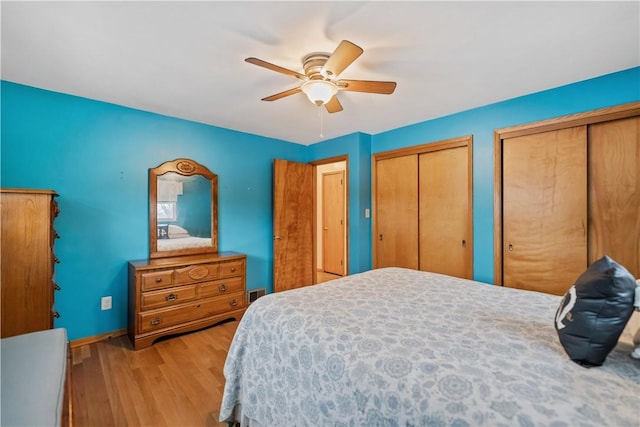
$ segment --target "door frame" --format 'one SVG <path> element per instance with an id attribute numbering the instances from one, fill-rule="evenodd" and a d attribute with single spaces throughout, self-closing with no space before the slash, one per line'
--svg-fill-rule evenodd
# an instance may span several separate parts
<path id="1" fill-rule="evenodd" d="M 502 162 L 502 152 L 504 139 L 585 125 L 632 117 L 640 114 L 640 102 L 633 102 L 627 104 L 599 109 L 586 112 L 562 116 L 555 118 L 498 129 L 494 131 L 494 285 L 503 286 L 503 250 L 502 181 L 503 177 Z"/>
<path id="2" fill-rule="evenodd" d="M 318 197 L 317 166 L 345 161 L 345 166 L 344 173 L 345 177 L 344 181 L 345 213 L 344 225 L 343 229 L 345 245 L 344 258 L 344 270 L 345 275 L 349 275 L 349 196 L 349 156 L 346 154 L 328 158 L 316 160 L 308 163 L 314 166 L 313 183 L 314 192 L 313 203 L 313 234 L 314 244 L 313 249 L 314 279 L 314 283 L 317 283 L 317 261 L 318 257 L 317 250 L 317 243 L 319 240 L 317 226 L 319 221 L 318 214 L 318 208 L 317 201 Z"/>

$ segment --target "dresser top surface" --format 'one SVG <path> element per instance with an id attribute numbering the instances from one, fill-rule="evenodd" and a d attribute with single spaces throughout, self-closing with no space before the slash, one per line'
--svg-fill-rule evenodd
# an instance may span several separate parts
<path id="1" fill-rule="evenodd" d="M 129 261 L 130 265 L 138 269 L 145 268 L 154 268 L 163 267 L 182 266 L 186 264 L 197 264 L 220 261 L 242 260 L 247 258 L 245 254 L 227 251 L 222 252 L 203 254 L 179 256 L 160 258 L 135 260 Z"/>
<path id="2" fill-rule="evenodd" d="M 45 194 L 49 195 L 58 196 L 58 195 L 55 191 L 51 190 L 37 189 L 30 189 L 10 188 L 1 188 L 0 191 L 2 193 L 25 194 Z"/>

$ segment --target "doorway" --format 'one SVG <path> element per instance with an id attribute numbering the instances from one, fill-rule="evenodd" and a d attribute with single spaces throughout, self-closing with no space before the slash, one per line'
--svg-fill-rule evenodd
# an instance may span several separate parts
<path id="1" fill-rule="evenodd" d="M 317 274 L 317 283 L 343 276 L 347 274 L 347 199 L 346 160 L 341 160 L 316 165 L 316 244 L 316 257 L 315 262 Z"/>
<path id="2" fill-rule="evenodd" d="M 316 184 L 315 189 L 316 199 L 316 249 L 315 266 L 317 274 L 316 284 L 348 274 L 347 265 L 347 220 L 348 216 L 347 209 L 347 162 L 345 157 L 344 159 L 329 159 L 316 163 Z"/>

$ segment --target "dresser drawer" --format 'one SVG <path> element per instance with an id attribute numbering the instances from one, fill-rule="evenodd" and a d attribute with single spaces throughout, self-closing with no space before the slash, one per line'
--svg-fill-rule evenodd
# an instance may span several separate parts
<path id="1" fill-rule="evenodd" d="M 219 276 L 219 263 L 212 263 L 210 264 L 193 265 L 174 270 L 174 284 L 180 284 L 193 283 L 203 281 L 217 279 Z"/>
<path id="2" fill-rule="evenodd" d="M 215 315 L 242 308 L 245 306 L 243 293 L 239 293 L 226 296 L 207 299 L 178 307 L 151 311 L 139 314 L 139 324 L 140 332 L 142 333 L 177 325 Z"/>
<path id="3" fill-rule="evenodd" d="M 196 285 L 190 285 L 186 286 L 178 287 L 156 291 L 142 293 L 141 298 L 141 310 L 146 310 L 174 305 L 196 299 Z"/>
<path id="4" fill-rule="evenodd" d="M 220 263 L 220 268 L 219 277 L 226 277 L 242 275 L 244 274 L 244 261 L 233 261 L 231 262 L 226 262 Z"/>
<path id="5" fill-rule="evenodd" d="M 146 291 L 156 289 L 165 288 L 173 285 L 173 270 L 164 270 L 166 271 L 161 271 L 142 273 L 141 276 L 141 290 Z"/>
<path id="6" fill-rule="evenodd" d="M 235 293 L 244 291 L 243 281 L 243 277 L 234 277 L 232 278 L 203 283 L 199 284 L 199 297 L 210 297 L 219 295 Z"/>

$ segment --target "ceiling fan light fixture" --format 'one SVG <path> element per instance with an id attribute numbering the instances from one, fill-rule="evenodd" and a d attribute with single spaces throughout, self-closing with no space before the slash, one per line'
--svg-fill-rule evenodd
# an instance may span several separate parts
<path id="1" fill-rule="evenodd" d="M 318 106 L 324 105 L 330 101 L 333 96 L 338 92 L 338 88 L 336 84 L 332 82 L 324 80 L 310 80 L 302 84 L 301 89 L 312 103 Z"/>

